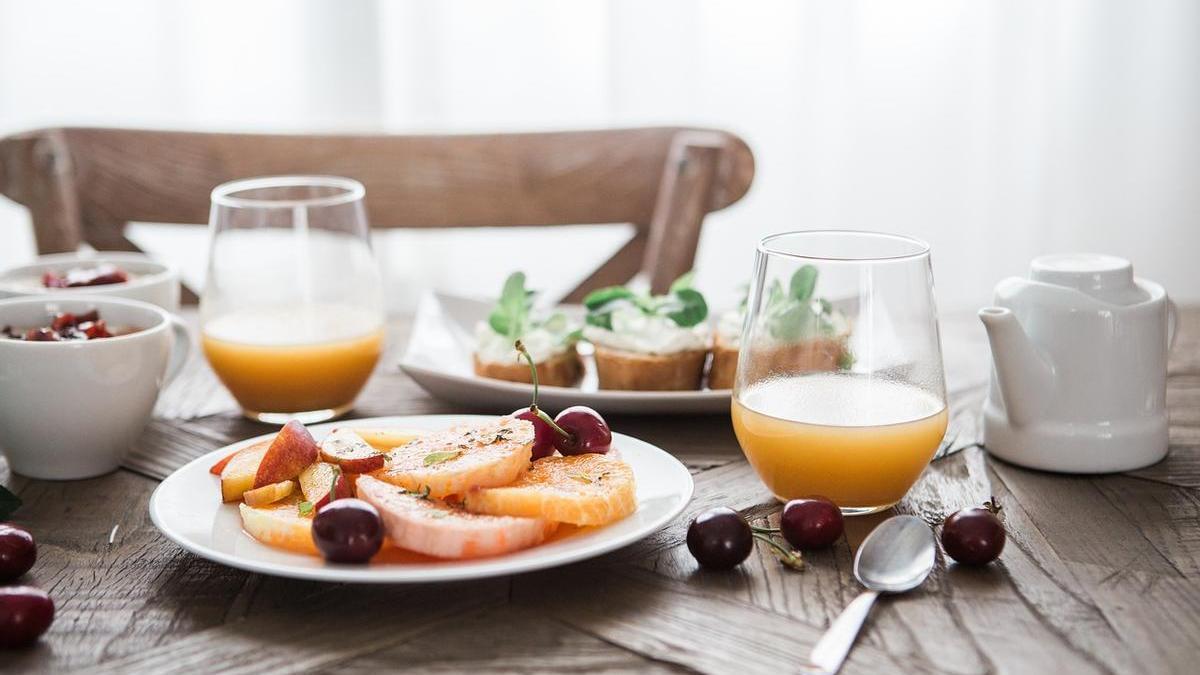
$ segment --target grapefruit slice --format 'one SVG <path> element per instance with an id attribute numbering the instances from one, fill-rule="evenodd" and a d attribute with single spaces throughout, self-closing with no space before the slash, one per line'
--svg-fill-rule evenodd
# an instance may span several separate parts
<path id="1" fill-rule="evenodd" d="M 466 425 L 420 437 L 387 453 L 385 467 L 369 475 L 414 492 L 428 491 L 429 496 L 439 499 L 452 495 L 460 495 L 473 488 L 505 485 L 517 479 L 529 467 L 534 430 L 530 422 L 507 417 L 479 424 Z"/>
<path id="2" fill-rule="evenodd" d="M 365 475 L 357 480 L 358 497 L 372 504 L 379 511 L 389 538 L 394 545 L 416 552 L 441 558 L 459 559 L 501 555 L 540 544 L 556 525 L 543 519 L 500 516 L 477 515 Z"/>

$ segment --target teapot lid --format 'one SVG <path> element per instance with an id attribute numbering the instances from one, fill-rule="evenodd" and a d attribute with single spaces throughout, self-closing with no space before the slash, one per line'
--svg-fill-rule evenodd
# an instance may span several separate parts
<path id="1" fill-rule="evenodd" d="M 1084 253 L 1067 253 L 1041 256 L 1032 260 L 1030 279 L 1054 285 L 1074 288 L 1090 296 L 1118 305 L 1134 304 L 1148 299 L 1147 293 L 1134 283 L 1132 264 L 1128 260 L 1111 255 Z"/>

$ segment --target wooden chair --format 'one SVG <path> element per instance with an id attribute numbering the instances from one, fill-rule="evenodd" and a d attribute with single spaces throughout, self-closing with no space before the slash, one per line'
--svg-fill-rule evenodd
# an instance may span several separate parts
<path id="1" fill-rule="evenodd" d="M 84 241 L 99 250 L 138 250 L 123 234 L 128 221 L 195 224 L 207 222 L 211 188 L 232 179 L 271 174 L 332 174 L 354 178 L 366 185 L 369 220 L 374 227 L 405 228 L 632 223 L 636 235 L 570 294 L 573 301 L 595 287 L 626 282 L 641 271 L 657 293 L 692 266 L 704 215 L 734 203 L 748 191 L 755 169 L 751 152 L 742 139 L 722 131 L 679 128 L 655 128 L 489 135 L 258 135 L 57 127 L 0 138 L 0 192 L 31 210 L 39 252 L 73 251 Z"/>

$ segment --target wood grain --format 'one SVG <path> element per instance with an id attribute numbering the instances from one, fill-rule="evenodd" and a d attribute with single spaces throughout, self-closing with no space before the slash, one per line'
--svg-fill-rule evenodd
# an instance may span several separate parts
<path id="1" fill-rule="evenodd" d="M 83 240 L 99 250 L 137 250 L 123 233 L 128 222 L 197 224 L 207 222 L 212 188 L 229 180 L 266 175 L 336 175 L 354 178 L 366 185 L 368 218 L 373 227 L 402 228 L 562 225 L 630 223 L 637 229 L 633 245 L 605 264 L 602 274 L 585 282 L 571 298 L 602 283 L 623 283 L 641 270 L 655 292 L 665 292 L 670 281 L 691 268 L 704 216 L 738 201 L 750 187 L 755 165 L 749 147 L 734 134 L 713 130 L 663 127 L 542 133 L 462 135 L 294 135 L 198 133 L 124 129 L 69 128 L 37 130 L 0 139 L 0 193 L 31 209 L 40 252 L 73 251 Z"/>
<path id="2" fill-rule="evenodd" d="M 15 518 L 39 537 L 39 561 L 25 581 L 48 589 L 57 602 L 58 616 L 48 635 L 32 649 L 0 654 L 4 672 L 372 672 L 407 669 L 435 672 L 797 672 L 818 636 L 859 590 L 852 571 L 853 552 L 873 526 L 889 514 L 848 520 L 846 537 L 827 550 L 806 552 L 806 571 L 785 570 L 760 546 L 740 568 L 724 574 L 699 570 L 685 547 L 687 518 L 708 506 L 731 505 L 758 523 L 776 523 L 779 507 L 740 455 L 726 416 L 610 419 L 615 428 L 666 448 L 689 466 L 697 491 L 684 516 L 642 541 L 600 558 L 557 569 L 473 583 L 404 587 L 357 587 L 269 578 L 225 568 L 187 554 L 157 534 L 145 512 L 154 481 L 128 471 L 72 484 L 35 481 L 12 475 L 0 461 L 0 479 L 27 502 Z M 961 567 L 943 557 L 920 590 L 880 602 L 846 665 L 846 673 L 1193 673 L 1200 646 L 1200 441 L 1192 432 L 1200 390 L 1200 309 L 1185 310 L 1170 372 L 1170 400 L 1173 447 L 1164 463 L 1126 474 L 1073 477 L 1030 471 L 994 460 L 974 444 L 931 465 L 895 511 L 917 515 L 934 527 L 949 513 L 994 495 L 1001 502 L 1009 540 L 999 562 L 981 569 Z M 198 454 L 268 429 L 227 410 L 194 420 L 164 415 L 154 420 L 139 444 L 139 473 L 158 476 Z M 473 411 L 431 399 L 394 367 L 380 366 L 354 413 L 359 416 Z M 944 324 L 955 414 L 967 415 L 978 402 L 979 363 L 972 360 L 953 318 Z M 401 318 L 388 326 L 400 345 L 409 324 Z M 207 391 L 197 382 L 174 406 Z"/>

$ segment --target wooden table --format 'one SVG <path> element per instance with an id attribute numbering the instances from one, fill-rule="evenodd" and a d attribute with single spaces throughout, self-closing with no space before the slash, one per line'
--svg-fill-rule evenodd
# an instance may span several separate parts
<path id="1" fill-rule="evenodd" d="M 43 482 L 12 475 L 0 461 L 0 479 L 26 502 L 15 519 L 33 531 L 40 544 L 38 561 L 26 581 L 46 589 L 57 603 L 57 617 L 47 637 L 27 651 L 0 653 L 0 670 L 53 672 L 304 671 L 348 673 L 398 669 L 429 671 L 613 671 L 795 672 L 824 628 L 859 591 L 851 570 L 853 550 L 879 518 L 851 519 L 847 537 L 830 550 L 808 554 L 806 572 L 787 571 L 761 546 L 741 568 L 729 573 L 700 572 L 682 542 L 689 514 L 711 506 L 729 505 L 762 522 L 777 518 L 776 505 L 743 460 L 726 416 L 613 418 L 614 429 L 644 438 L 675 453 L 695 473 L 696 497 L 683 518 L 642 542 L 592 561 L 553 570 L 469 583 L 387 587 L 336 585 L 272 578 L 231 569 L 197 558 L 163 538 L 148 520 L 147 501 L 157 481 L 127 470 L 84 482 Z M 913 672 L 977 673 L 1198 672 L 1200 651 L 1200 309 L 1185 312 L 1169 378 L 1172 451 L 1167 461 L 1141 471 L 1098 477 L 1067 477 L 1025 470 L 993 460 L 976 446 L 932 464 L 898 509 L 936 524 L 951 512 L 995 494 L 1003 504 L 1010 539 L 999 563 L 979 570 L 940 563 L 921 590 L 879 603 L 846 666 L 846 673 Z M 145 473 L 163 473 L 186 458 L 267 430 L 228 412 L 191 420 L 155 419 L 137 449 Z M 389 357 L 370 383 L 354 416 L 470 411 L 431 398 L 398 371 Z M 966 368 L 985 373 L 987 359 L 967 321 L 945 327 L 951 389 Z M 197 360 L 190 380 L 173 384 L 159 410 L 177 409 L 191 399 L 222 396 Z M 970 341 L 975 358 L 954 365 L 950 356 Z M 398 321 L 392 333 L 402 343 L 406 323 Z"/>

